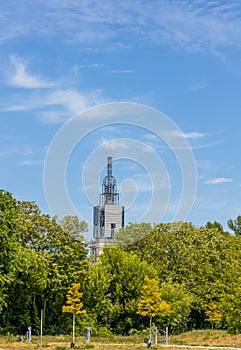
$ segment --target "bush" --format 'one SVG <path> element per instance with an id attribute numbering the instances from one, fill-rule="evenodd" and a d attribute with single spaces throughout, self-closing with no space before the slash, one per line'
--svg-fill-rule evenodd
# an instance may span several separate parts
<path id="1" fill-rule="evenodd" d="M 138 335 L 139 333 L 139 331 L 137 329 L 133 328 L 131 328 L 128 332 L 129 335 Z"/>
<path id="2" fill-rule="evenodd" d="M 112 335 L 111 331 L 106 327 L 104 326 L 100 327 L 97 329 L 97 335 L 101 337 L 108 337 Z"/>

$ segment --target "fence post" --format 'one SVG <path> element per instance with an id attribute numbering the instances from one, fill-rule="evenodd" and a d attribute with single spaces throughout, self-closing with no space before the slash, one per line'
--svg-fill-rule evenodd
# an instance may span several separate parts
<path id="1" fill-rule="evenodd" d="M 166 337 L 166 346 L 168 346 L 168 327 L 167 325 L 165 333 Z"/>

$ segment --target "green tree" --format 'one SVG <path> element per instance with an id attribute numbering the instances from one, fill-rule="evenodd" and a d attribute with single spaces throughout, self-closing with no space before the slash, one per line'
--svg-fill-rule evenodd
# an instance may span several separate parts
<path id="1" fill-rule="evenodd" d="M 130 329 L 139 329 L 141 317 L 136 314 L 137 302 L 146 275 L 152 278 L 157 277 L 157 273 L 154 268 L 138 258 L 135 254 L 131 254 L 118 247 L 106 247 L 98 262 L 93 265 L 90 269 L 84 285 L 84 292 L 85 304 L 87 308 L 88 314 L 91 314 L 98 324 L 108 327 L 113 332 L 119 334 L 128 334 Z"/>
<path id="2" fill-rule="evenodd" d="M 30 323 L 34 332 L 38 332 L 40 319 L 40 310 L 44 309 L 45 330 L 51 333 L 68 331 L 61 316 L 61 310 L 66 292 L 68 286 L 74 281 L 78 279 L 86 273 L 87 259 L 87 244 L 81 236 L 74 235 L 73 231 L 69 232 L 61 227 L 56 221 L 49 216 L 42 213 L 36 204 L 32 202 L 14 202 L 16 214 L 14 220 L 14 226 L 15 230 L 13 235 L 13 230 L 6 235 L 8 241 L 7 252 L 11 246 L 13 248 L 12 253 L 15 263 L 15 268 L 11 267 L 12 282 L 4 285 L 6 289 L 5 308 L 2 317 L 2 326 L 11 331 L 14 326 L 20 331 Z M 4 264 L 5 270 L 7 265 L 7 258 Z"/>
<path id="3" fill-rule="evenodd" d="M 235 235 L 241 235 L 241 216 L 237 216 L 237 218 L 233 220 L 231 219 L 229 219 L 227 223 L 229 228 L 233 231 L 234 231 Z"/>
<path id="4" fill-rule="evenodd" d="M 83 242 L 83 234 L 87 232 L 88 232 L 88 224 L 84 221 L 80 221 L 78 217 L 79 216 L 75 216 L 67 215 L 68 216 L 64 216 L 62 219 L 58 219 L 58 217 L 55 217 L 55 218 L 64 231 L 68 233 L 70 235 L 77 241 Z"/>
<path id="5" fill-rule="evenodd" d="M 221 232 L 225 231 L 223 230 L 223 226 L 218 222 L 217 221 L 211 222 L 209 220 L 205 226 L 206 228 L 211 229 L 217 229 Z"/>
<path id="6" fill-rule="evenodd" d="M 99 262 L 94 264 L 90 264 L 88 271 L 85 277 L 82 288 L 83 294 L 83 300 L 89 315 L 90 320 L 89 321 L 95 329 L 98 325 L 102 325 L 107 326 L 109 323 L 109 316 L 112 303 L 111 298 L 111 294 L 110 287 L 112 280 L 112 275 L 108 265 L 102 264 L 100 260 Z"/>
<path id="7" fill-rule="evenodd" d="M 16 200 L 12 196 L 9 192 L 0 189 L 0 257 L 0 314 L 6 304 L 6 300 L 8 296 L 8 289 L 14 282 L 18 273 L 19 268 L 21 267 L 19 263 L 18 257 L 20 250 L 20 248 L 17 237 L 17 226 L 19 213 Z"/>
<path id="8" fill-rule="evenodd" d="M 171 312 L 171 308 L 170 304 L 163 300 L 161 296 L 161 292 L 158 283 L 159 282 L 155 279 L 151 279 L 147 277 L 146 276 L 144 281 L 145 281 L 141 290 L 141 294 L 139 299 L 138 301 L 137 310 L 137 314 L 140 314 L 142 316 L 148 316 L 149 318 L 149 326 L 150 338 L 151 340 L 152 320 L 153 318 L 158 315 L 167 315 Z"/>
<path id="9" fill-rule="evenodd" d="M 187 289 L 185 285 L 183 284 L 182 284 L 169 281 L 161 283 L 160 290 L 161 294 L 161 298 L 168 303 L 171 307 L 170 312 L 167 314 L 157 316 L 157 321 L 159 325 L 163 328 L 168 325 L 170 332 L 174 333 L 178 333 L 182 332 L 187 331 L 188 327 L 189 318 L 194 297 Z"/>
<path id="10" fill-rule="evenodd" d="M 241 329 L 241 286 L 240 288 L 241 283 L 241 279 L 239 276 L 239 278 L 236 282 L 234 288 L 230 289 L 229 292 L 225 293 L 222 298 L 221 301 L 222 314 L 224 315 L 225 321 L 227 327 L 229 332 L 234 333 L 238 330 L 239 332 Z"/>
<path id="11" fill-rule="evenodd" d="M 221 231 L 219 228 L 195 227 L 190 223 L 174 223 L 172 224 L 163 224 L 157 225 L 147 237 L 145 237 L 131 246 L 130 250 L 138 255 L 143 260 L 155 267 L 158 272 L 159 279 L 165 282 L 169 281 L 185 285 L 188 291 L 193 297 L 192 307 L 190 317 L 189 327 L 194 328 L 205 327 L 206 323 L 206 318 L 205 314 L 206 306 L 206 295 L 209 294 L 215 300 L 219 298 L 222 292 L 223 286 L 221 283 L 226 266 L 227 252 L 230 248 L 230 244 L 233 239 L 230 233 Z"/>
<path id="12" fill-rule="evenodd" d="M 83 309 L 84 304 L 80 301 L 83 295 L 84 294 L 79 291 L 80 289 L 80 283 L 72 283 L 71 287 L 68 288 L 68 292 L 66 296 L 66 303 L 67 304 L 62 307 L 62 312 L 65 313 L 72 313 L 73 317 L 72 330 L 72 343 L 74 346 L 75 342 L 75 321 L 76 315 L 82 315 L 86 314 L 86 310 Z"/>
<path id="13" fill-rule="evenodd" d="M 44 308 L 45 331 L 52 333 L 68 331 L 61 310 L 68 286 L 73 282 L 83 277 L 86 273 L 88 249 L 87 244 L 81 234 L 86 228 L 86 223 L 77 221 L 75 217 L 68 217 L 63 219 L 63 228 L 58 224 L 55 219 L 42 213 L 38 206 L 34 203 L 25 201 L 17 202 L 8 191 L 0 190 L 0 197 L 0 314 L 0 329 L 11 332 L 25 332 L 27 326 L 32 325 L 34 333 L 38 332 L 40 320 L 40 310 Z"/>
<path id="14" fill-rule="evenodd" d="M 232 236 L 232 240 L 229 242 L 228 249 L 226 253 L 225 266 L 225 270 L 222 277 L 223 277 L 220 283 L 222 288 L 220 299 L 221 302 L 219 306 L 223 321 L 229 332 L 235 333 L 238 328 L 239 332 L 241 329 L 241 264 L 241 235 Z"/>
<path id="15" fill-rule="evenodd" d="M 115 241 L 114 243 L 118 246 L 127 247 L 132 244 L 146 236 L 150 233 L 152 229 L 152 225 L 149 223 L 141 222 L 143 223 L 129 223 L 125 228 L 121 229 L 118 230 L 115 236 Z"/>

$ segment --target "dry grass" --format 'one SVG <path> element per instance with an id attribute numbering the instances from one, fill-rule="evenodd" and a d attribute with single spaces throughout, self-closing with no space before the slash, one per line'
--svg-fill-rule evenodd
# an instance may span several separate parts
<path id="1" fill-rule="evenodd" d="M 181 334 L 176 336 L 171 336 L 170 339 L 170 343 L 175 344 L 182 345 L 186 345 L 209 346 L 233 347 L 237 346 L 236 345 L 236 337 L 237 336 L 228 334 L 226 331 L 214 330 L 194 330 L 194 331 L 186 333 Z M 241 342 L 241 336 L 240 338 L 240 344 Z"/>
<path id="2" fill-rule="evenodd" d="M 229 335 L 226 331 L 210 330 L 198 330 L 169 337 L 170 343 L 167 350 L 177 350 L 178 346 L 182 345 L 182 350 L 191 349 L 184 346 L 193 346 L 193 350 L 199 346 L 233 347 L 231 348 L 236 348 L 236 339 L 235 335 Z M 148 347 L 143 342 L 143 336 L 113 337 L 115 336 L 107 338 L 98 338 L 92 337 L 90 343 L 86 344 L 84 337 L 80 337 L 76 338 L 76 345 L 74 349 L 78 349 L 111 350 L 142 350 Z M 8 337 L 0 337 L 0 350 L 40 350 L 40 345 L 39 338 L 33 336 L 33 341 L 30 343 L 16 341 L 16 337 L 10 336 Z M 55 336 L 57 337 L 45 336 L 43 340 L 42 350 L 65 350 L 70 349 L 71 338 L 67 336 Z M 167 347 L 162 343 L 157 346 L 153 346 L 152 349 L 156 349 L 161 350 Z M 240 344 L 241 342 L 241 335 L 240 337 Z"/>

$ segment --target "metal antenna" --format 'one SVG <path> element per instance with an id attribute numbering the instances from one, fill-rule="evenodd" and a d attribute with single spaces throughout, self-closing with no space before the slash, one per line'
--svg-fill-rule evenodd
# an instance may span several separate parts
<path id="1" fill-rule="evenodd" d="M 110 154 L 107 158 L 107 175 L 104 177 L 102 187 L 102 192 L 100 196 L 100 204 L 101 206 L 108 205 L 119 205 L 119 193 L 117 193 L 116 179 L 115 178 L 112 174 L 112 157 Z"/>

